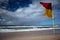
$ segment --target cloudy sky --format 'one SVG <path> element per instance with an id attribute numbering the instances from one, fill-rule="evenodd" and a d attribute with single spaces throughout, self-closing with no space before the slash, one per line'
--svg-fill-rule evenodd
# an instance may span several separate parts
<path id="1" fill-rule="evenodd" d="M 26 26 L 30 25 L 28 26 L 35 26 L 48 25 L 52 25 L 52 19 L 44 16 L 43 17 L 44 13 L 44 9 L 42 5 L 41 6 L 40 2 L 51 2 L 52 4 L 53 11 L 54 19 L 54 24 L 56 25 L 60 25 L 60 0 L 0 0 L 0 25 L 15 25 Z"/>

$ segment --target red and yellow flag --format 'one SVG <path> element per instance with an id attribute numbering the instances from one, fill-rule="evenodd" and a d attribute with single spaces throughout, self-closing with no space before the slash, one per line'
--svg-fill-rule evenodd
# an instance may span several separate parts
<path id="1" fill-rule="evenodd" d="M 44 16 L 50 17 L 48 18 L 52 18 L 52 3 L 42 2 L 39 3 L 44 7 L 44 13 L 45 11 Z"/>

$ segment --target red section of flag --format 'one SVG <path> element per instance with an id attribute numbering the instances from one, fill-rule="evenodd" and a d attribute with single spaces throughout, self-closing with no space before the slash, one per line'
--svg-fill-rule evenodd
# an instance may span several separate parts
<path id="1" fill-rule="evenodd" d="M 52 9 L 52 7 L 51 3 L 46 3 L 48 2 L 44 3 L 46 2 L 40 2 L 40 4 L 42 4 L 45 8 L 50 9 Z"/>

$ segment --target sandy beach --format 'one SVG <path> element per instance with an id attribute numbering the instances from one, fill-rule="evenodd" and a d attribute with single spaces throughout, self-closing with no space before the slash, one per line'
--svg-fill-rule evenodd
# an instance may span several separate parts
<path id="1" fill-rule="evenodd" d="M 55 30 L 55 32 L 54 34 L 52 30 L 46 30 L 44 31 L 45 30 L 38 31 L 34 31 L 22 32 L 12 32 L 0 33 L 0 40 L 60 40 L 60 28 L 59 30 Z"/>

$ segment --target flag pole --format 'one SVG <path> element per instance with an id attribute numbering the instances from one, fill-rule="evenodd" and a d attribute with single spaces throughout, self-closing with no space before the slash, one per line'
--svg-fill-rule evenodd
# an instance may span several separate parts
<path id="1" fill-rule="evenodd" d="M 52 27 L 53 33 L 55 33 L 54 26 L 54 17 L 52 17 Z"/>
<path id="2" fill-rule="evenodd" d="M 55 34 L 54 23 L 54 16 L 52 12 L 52 28 L 53 34 Z"/>

